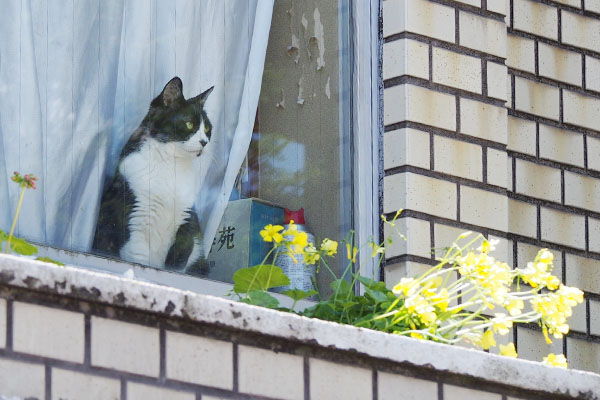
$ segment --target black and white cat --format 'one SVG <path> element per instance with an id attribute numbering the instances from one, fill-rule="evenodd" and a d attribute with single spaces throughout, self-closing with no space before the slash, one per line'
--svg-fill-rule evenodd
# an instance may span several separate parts
<path id="1" fill-rule="evenodd" d="M 166 85 L 160 94 L 151 102 L 149 110 L 139 127 L 135 130 L 122 150 L 114 178 L 103 192 L 93 245 L 93 250 L 110 255 L 116 255 L 125 260 L 153 266 L 180 269 L 187 267 L 198 261 L 201 255 L 198 219 L 192 208 L 197 195 L 195 159 L 202 154 L 211 137 L 212 126 L 204 109 L 206 101 L 214 86 L 195 97 L 186 100 L 183 95 L 181 78 L 174 77 Z"/>

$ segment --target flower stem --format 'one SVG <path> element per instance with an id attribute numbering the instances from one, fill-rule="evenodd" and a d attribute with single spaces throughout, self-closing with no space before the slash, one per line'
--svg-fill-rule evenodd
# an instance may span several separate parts
<path id="1" fill-rule="evenodd" d="M 10 246 L 18 218 L 22 204 L 24 196 L 25 190 L 25 186 L 22 186 L 21 189 L 20 196 L 18 202 L 17 208 L 15 214 L 12 225 L 9 235 L 5 252 L 7 254 L 10 248 Z"/>

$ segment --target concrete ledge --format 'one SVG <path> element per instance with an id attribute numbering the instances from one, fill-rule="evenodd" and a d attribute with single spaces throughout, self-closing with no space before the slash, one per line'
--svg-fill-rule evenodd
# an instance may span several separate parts
<path id="1" fill-rule="evenodd" d="M 405 365 L 445 372 L 526 390 L 585 399 L 600 399 L 600 374 L 547 367 L 539 363 L 508 358 L 473 350 L 391 335 L 379 332 L 317 320 L 248 305 L 224 299 L 90 271 L 70 266 L 63 267 L 8 255 L 0 255 L 0 285 L 11 286 L 153 313 L 162 316 L 172 317 L 266 335 L 300 343 L 352 352 Z"/>

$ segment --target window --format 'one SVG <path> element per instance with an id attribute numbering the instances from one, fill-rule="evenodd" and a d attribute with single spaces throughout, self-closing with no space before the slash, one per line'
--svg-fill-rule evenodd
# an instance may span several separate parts
<path id="1" fill-rule="evenodd" d="M 42 2 L 12 2 L 3 14 L 0 75 L 1 201 L 8 206 L 0 213 L 0 227 L 8 230 L 18 199 L 17 187 L 8 181 L 13 170 L 34 174 L 42 178 L 37 191 L 28 193 L 16 233 L 42 246 L 42 251 L 56 258 L 106 270 L 123 271 L 134 263 L 148 268 L 134 268 L 148 278 L 190 288 L 199 282 L 180 273 L 228 283 L 235 268 L 253 263 L 264 249 L 251 241 L 261 224 L 282 222 L 283 208 L 305 210 L 307 229 L 319 240 L 325 237 L 340 239 L 353 227 L 363 236 L 375 231 L 378 170 L 377 146 L 378 126 L 376 54 L 377 7 L 365 2 L 237 0 L 115 1 L 87 0 L 57 4 Z"/>

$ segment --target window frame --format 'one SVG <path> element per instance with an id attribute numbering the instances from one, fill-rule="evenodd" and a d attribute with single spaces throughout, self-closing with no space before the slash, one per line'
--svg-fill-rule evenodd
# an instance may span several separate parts
<path id="1" fill-rule="evenodd" d="M 349 97 L 350 105 L 349 127 L 351 134 L 350 142 L 351 196 L 350 202 L 352 218 L 351 225 L 355 232 L 356 244 L 364 244 L 371 239 L 378 242 L 381 236 L 382 225 L 380 219 L 382 199 L 383 165 L 382 149 L 383 131 L 382 31 L 381 23 L 382 0 L 351 0 L 348 17 L 349 53 L 350 64 L 349 71 L 351 84 Z M 36 243 L 40 256 L 46 256 L 93 271 L 131 277 L 148 282 L 215 296 L 223 297 L 233 289 L 232 284 L 155 268 L 89 253 L 51 247 L 44 244 Z M 363 276 L 370 277 L 374 275 L 377 265 L 367 252 L 362 252 L 357 263 Z M 285 296 L 275 294 L 285 306 L 290 299 Z M 362 286 L 356 290 L 362 292 Z"/>

